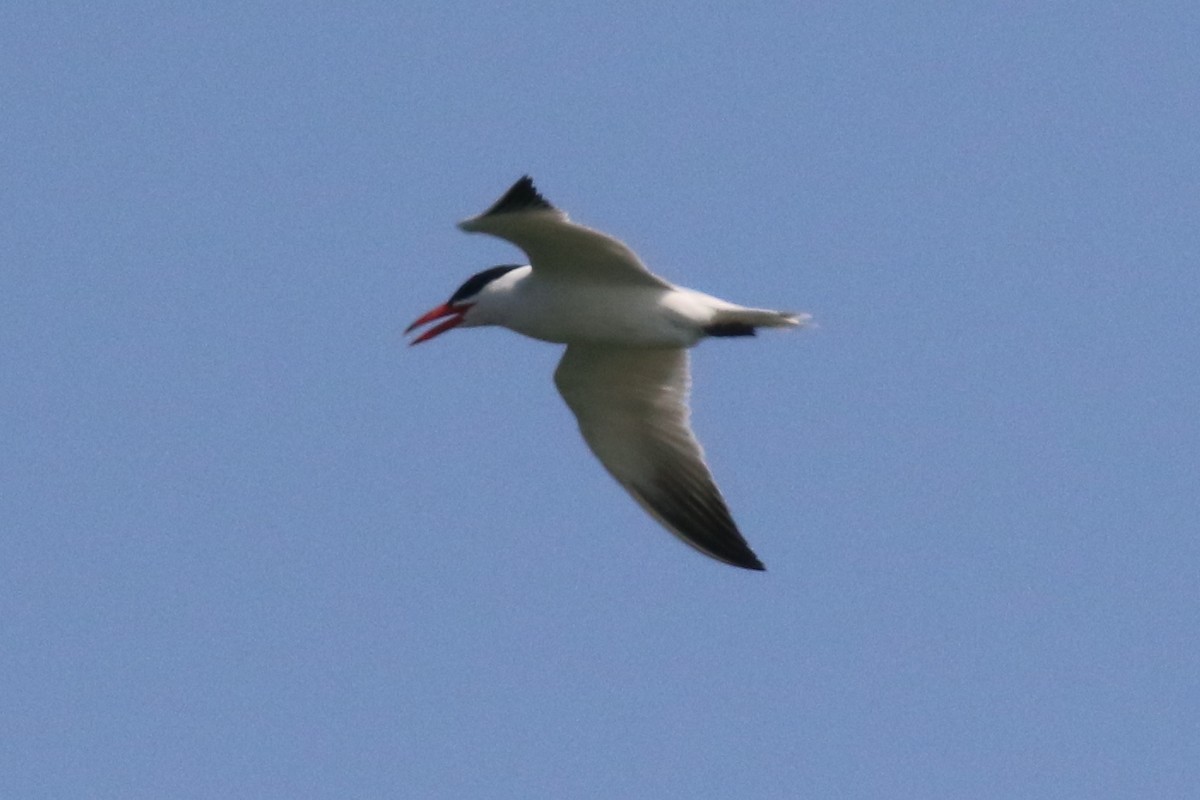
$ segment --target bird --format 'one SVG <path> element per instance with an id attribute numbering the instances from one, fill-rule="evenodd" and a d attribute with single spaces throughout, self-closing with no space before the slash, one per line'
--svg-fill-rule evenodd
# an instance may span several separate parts
<path id="1" fill-rule="evenodd" d="M 498 265 L 472 275 L 444 302 L 419 317 L 405 331 L 406 335 L 435 321 L 409 343 L 416 346 L 455 328 L 501 326 L 537 340 L 567 345 L 554 375 L 555 386 L 576 418 L 583 439 L 609 473 L 655 521 L 688 545 L 721 562 L 754 571 L 766 569 L 739 530 L 705 460 L 702 448 L 691 429 L 688 399 L 691 383 L 688 350 L 706 338 L 752 337 L 758 328 L 796 328 L 810 322 L 810 315 L 742 306 L 673 284 L 651 272 L 624 242 L 575 222 L 541 195 L 530 176 L 521 177 L 487 211 L 458 223 L 462 231 L 496 236 L 524 251 L 528 263 Z"/>

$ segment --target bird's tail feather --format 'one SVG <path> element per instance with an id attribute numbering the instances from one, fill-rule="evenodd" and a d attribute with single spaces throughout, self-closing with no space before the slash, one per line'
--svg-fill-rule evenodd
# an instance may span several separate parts
<path id="1" fill-rule="evenodd" d="M 717 311 L 713 323 L 718 326 L 733 326 L 755 328 L 761 327 L 782 328 L 804 326 L 812 319 L 810 314 L 747 308 L 736 308 Z"/>

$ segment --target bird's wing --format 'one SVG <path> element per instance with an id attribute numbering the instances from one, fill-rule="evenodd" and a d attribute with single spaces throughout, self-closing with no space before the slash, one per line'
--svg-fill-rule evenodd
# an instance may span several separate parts
<path id="1" fill-rule="evenodd" d="M 547 278 L 556 277 L 570 280 L 670 288 L 670 284 L 649 271 L 630 248 L 615 238 L 570 221 L 564 212 L 554 207 L 537 192 L 530 177 L 526 176 L 520 179 L 491 207 L 481 215 L 463 221 L 458 225 L 464 231 L 490 234 L 514 244 L 526 253 L 536 274 Z"/>
<path id="2" fill-rule="evenodd" d="M 746 569 L 765 569 L 738 530 L 704 460 L 702 449 L 690 427 L 687 401 L 690 379 L 687 350 L 679 349 L 633 348 L 569 345 L 555 373 L 555 384 L 576 417 L 583 437 L 602 464 L 648 513 L 682 540 L 711 557 Z"/>

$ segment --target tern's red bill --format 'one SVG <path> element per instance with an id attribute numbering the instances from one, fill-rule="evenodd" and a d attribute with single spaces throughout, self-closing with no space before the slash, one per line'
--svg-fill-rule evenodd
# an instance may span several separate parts
<path id="1" fill-rule="evenodd" d="M 405 331 L 406 335 L 421 326 L 439 319 L 450 317 L 439 324 L 425 331 L 410 342 L 410 346 L 427 341 L 461 324 L 464 316 L 470 306 L 455 308 L 447 304 L 443 304 L 431 310 L 416 320 Z"/>

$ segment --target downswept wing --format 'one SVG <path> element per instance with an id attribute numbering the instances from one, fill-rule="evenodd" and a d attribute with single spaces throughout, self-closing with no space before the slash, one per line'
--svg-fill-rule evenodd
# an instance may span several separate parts
<path id="1" fill-rule="evenodd" d="M 458 225 L 464 231 L 490 234 L 510 242 L 525 252 L 535 272 L 545 278 L 558 277 L 570 280 L 667 288 L 672 286 L 648 270 L 630 248 L 615 238 L 570 221 L 566 214 L 553 206 L 538 193 L 530 176 L 520 178 L 491 208 L 480 215 L 463 221 Z"/>
<path id="2" fill-rule="evenodd" d="M 683 349 L 631 348 L 569 345 L 555 373 L 555 384 L 577 418 L 583 438 L 608 471 L 652 517 L 689 545 L 714 558 L 739 567 L 758 570 L 765 569 L 738 530 L 704 460 L 702 448 L 690 429 L 687 399 L 690 382 L 687 351 Z"/>

